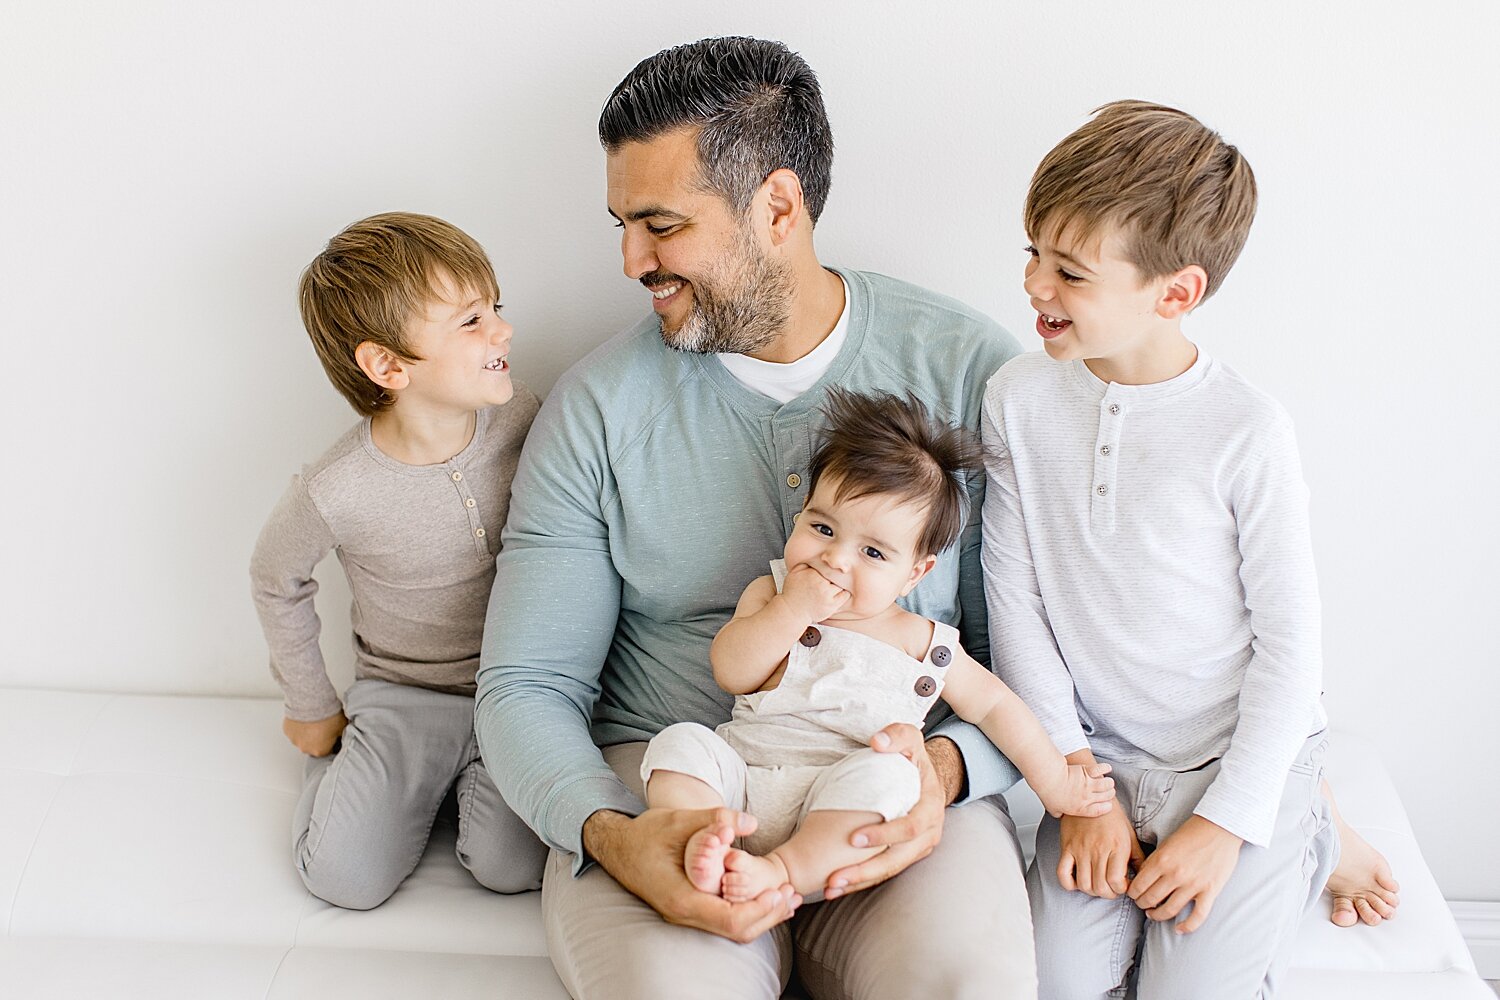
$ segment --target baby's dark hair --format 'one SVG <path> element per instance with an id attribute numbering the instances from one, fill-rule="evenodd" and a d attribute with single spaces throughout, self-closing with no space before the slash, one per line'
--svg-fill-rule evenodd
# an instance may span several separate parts
<path id="1" fill-rule="evenodd" d="M 829 421 L 810 467 L 809 496 L 824 475 L 837 479 L 836 501 L 879 495 L 889 496 L 924 509 L 926 519 L 917 539 L 918 556 L 937 554 L 955 542 L 962 529 L 968 507 L 964 478 L 982 469 L 982 450 L 972 434 L 963 429 L 934 422 L 925 406 L 909 393 L 904 398 L 887 393 L 865 395 L 833 388 L 824 411 Z"/>

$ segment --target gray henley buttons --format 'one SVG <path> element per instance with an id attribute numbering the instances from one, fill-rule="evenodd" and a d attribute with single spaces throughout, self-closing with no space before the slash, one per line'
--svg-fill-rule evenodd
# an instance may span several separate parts
<path id="1" fill-rule="evenodd" d="M 475 529 L 475 536 L 481 538 L 485 537 L 486 533 L 484 527 L 479 528 Z"/>
<path id="2" fill-rule="evenodd" d="M 939 645 L 932 648 L 930 652 L 930 658 L 933 664 L 939 667 L 943 667 L 947 666 L 951 659 L 951 652 L 948 647 Z"/>
<path id="3" fill-rule="evenodd" d="M 800 644 L 806 647 L 811 648 L 817 646 L 821 641 L 821 634 L 816 628 L 809 626 L 799 639 Z"/>
<path id="4" fill-rule="evenodd" d="M 1108 492 L 1108 486 L 1102 484 L 1097 487 L 1097 491 L 1100 496 L 1105 496 Z"/>
<path id="5" fill-rule="evenodd" d="M 457 482 L 462 481 L 462 473 L 455 471 L 451 473 L 451 477 L 452 481 Z"/>
<path id="6" fill-rule="evenodd" d="M 1101 446 L 1100 453 L 1104 456 L 1108 456 L 1111 452 L 1111 448 L 1108 444 Z"/>
<path id="7" fill-rule="evenodd" d="M 465 499 L 465 506 L 469 508 L 474 508 L 476 505 L 476 500 L 471 497 Z"/>
<path id="8" fill-rule="evenodd" d="M 937 688 L 936 683 L 932 677 L 923 675 L 914 683 L 914 691 L 919 697 L 926 698 L 934 694 Z"/>
<path id="9" fill-rule="evenodd" d="M 1120 412 L 1120 408 L 1118 404 L 1111 404 L 1109 407 L 1109 413 L 1112 415 L 1116 415 Z"/>
<path id="10" fill-rule="evenodd" d="M 786 483 L 789 488 L 795 489 L 799 487 L 801 483 L 801 479 L 799 475 L 795 473 L 790 473 L 786 479 Z"/>

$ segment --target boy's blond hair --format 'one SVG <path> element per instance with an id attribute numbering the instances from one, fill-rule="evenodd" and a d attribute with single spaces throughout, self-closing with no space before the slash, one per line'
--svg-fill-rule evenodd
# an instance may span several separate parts
<path id="1" fill-rule="evenodd" d="M 1163 105 L 1124 99 L 1097 108 L 1094 118 L 1061 141 L 1041 162 L 1033 177 L 1023 213 L 1026 231 L 1034 239 L 1065 232 L 1087 245 L 1101 236 L 1104 228 L 1117 227 L 1122 234 L 1125 255 L 1148 281 L 1196 263 L 1208 273 L 1205 300 L 1217 290 L 1244 246 L 1256 210 L 1256 185 L 1250 166 L 1237 149 L 1190 115 Z"/>
<path id="2" fill-rule="evenodd" d="M 407 361 L 420 361 L 408 342 L 413 320 L 424 316 L 444 279 L 451 281 L 456 291 L 471 289 L 497 299 L 498 286 L 490 260 L 478 243 L 462 231 L 437 217 L 392 211 L 355 222 L 336 235 L 301 274 L 298 298 L 303 322 L 330 381 L 361 415 L 372 416 L 394 404 L 394 397 L 367 377 L 355 359 L 356 347 L 367 340 Z"/>

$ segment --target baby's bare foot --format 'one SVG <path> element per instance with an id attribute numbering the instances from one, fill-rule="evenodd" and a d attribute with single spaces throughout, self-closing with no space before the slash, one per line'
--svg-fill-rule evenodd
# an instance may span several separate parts
<path id="1" fill-rule="evenodd" d="M 693 834 L 686 843 L 684 857 L 684 870 L 691 884 L 700 891 L 720 896 L 725 872 L 725 858 L 734 837 L 734 831 L 725 824 L 707 826 Z"/>
<path id="2" fill-rule="evenodd" d="M 1382 855 L 1339 817 L 1337 823 L 1341 851 L 1338 865 L 1327 884 L 1327 890 L 1333 898 L 1332 922 L 1339 927 L 1351 927 L 1360 922 L 1373 926 L 1393 917 L 1399 902 L 1399 885 L 1393 876 L 1389 864 Z"/>
<path id="3" fill-rule="evenodd" d="M 730 849 L 724 858 L 723 897 L 730 902 L 744 902 L 752 900 L 768 889 L 778 889 L 789 881 L 787 870 L 774 852 L 761 858 L 738 849 Z"/>

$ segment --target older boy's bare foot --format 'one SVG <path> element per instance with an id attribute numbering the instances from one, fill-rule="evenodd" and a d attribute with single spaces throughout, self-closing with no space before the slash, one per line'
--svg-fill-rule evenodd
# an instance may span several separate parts
<path id="1" fill-rule="evenodd" d="M 1344 821 L 1333 798 L 1331 789 L 1326 780 L 1322 784 L 1322 790 L 1330 805 L 1340 841 L 1340 861 L 1325 887 L 1333 899 L 1332 922 L 1339 927 L 1350 927 L 1362 922 L 1373 927 L 1393 917 L 1399 904 L 1399 887 L 1385 858 L 1369 843 Z"/>
<path id="2" fill-rule="evenodd" d="M 763 857 L 753 855 L 739 849 L 731 849 L 724 858 L 723 897 L 730 902 L 745 902 L 755 898 L 768 889 L 777 889 L 789 881 L 789 875 L 784 865 L 774 852 Z"/>
<path id="3" fill-rule="evenodd" d="M 734 830 L 726 825 L 707 826 L 693 834 L 686 843 L 684 857 L 684 870 L 691 884 L 700 891 L 720 896 L 725 872 L 725 857 L 730 850 L 734 835 Z"/>

